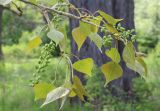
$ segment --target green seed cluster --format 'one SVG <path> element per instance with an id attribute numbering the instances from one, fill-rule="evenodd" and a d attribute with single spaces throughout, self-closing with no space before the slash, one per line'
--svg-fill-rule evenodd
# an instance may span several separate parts
<path id="1" fill-rule="evenodd" d="M 130 37 L 133 42 L 134 42 L 136 38 L 135 34 L 135 30 L 134 29 L 130 30 L 125 30 L 125 28 L 124 28 L 119 24 L 118 23 L 117 29 L 120 33 L 120 37 L 123 39 L 130 39 Z"/>
<path id="2" fill-rule="evenodd" d="M 35 67 L 36 70 L 35 71 L 33 74 L 33 80 L 31 80 L 31 84 L 32 86 L 36 84 L 40 81 L 42 75 L 45 71 L 46 67 L 49 65 L 50 61 L 51 57 L 52 59 L 52 54 L 55 49 L 55 44 L 52 40 L 49 44 L 45 44 L 44 48 L 43 46 L 38 62 L 38 63 Z"/>
<path id="3" fill-rule="evenodd" d="M 103 36 L 103 46 L 106 47 L 110 47 L 112 45 L 113 37 L 112 39 L 111 35 L 107 35 L 109 36 Z"/>
<path id="4" fill-rule="evenodd" d="M 108 31 L 104 26 L 102 29 L 101 27 L 101 32 L 102 32 L 104 36 L 103 37 L 103 46 L 106 47 L 110 47 L 112 44 L 113 39 L 111 35 L 110 35 Z"/>

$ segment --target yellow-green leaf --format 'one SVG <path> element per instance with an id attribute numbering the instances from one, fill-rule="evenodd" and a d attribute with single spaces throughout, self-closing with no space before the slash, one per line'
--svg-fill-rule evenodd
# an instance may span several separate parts
<path id="1" fill-rule="evenodd" d="M 86 35 L 87 36 L 93 32 L 94 32 L 94 31 L 96 27 L 90 24 L 86 23 L 80 21 L 80 26 L 79 26 L 82 33 L 83 31 L 84 35 Z"/>
<path id="2" fill-rule="evenodd" d="M 49 38 L 55 42 L 57 46 L 64 38 L 63 32 L 62 34 L 60 31 L 59 31 L 53 28 L 47 33 L 48 38 Z"/>
<path id="3" fill-rule="evenodd" d="M 36 84 L 34 87 L 35 96 L 35 100 L 37 100 L 41 99 L 46 98 L 47 94 L 52 90 L 54 89 L 54 86 L 52 84 L 42 83 L 38 83 L 40 84 Z"/>
<path id="4" fill-rule="evenodd" d="M 101 69 L 105 76 L 106 80 L 106 84 L 104 85 L 106 85 L 111 81 L 117 79 L 122 76 L 123 72 L 123 71 L 120 65 L 114 62 L 109 62 L 101 66 Z"/>
<path id="5" fill-rule="evenodd" d="M 108 14 L 107 14 L 104 12 L 100 10 L 98 11 L 99 13 L 108 23 L 109 24 L 113 26 L 114 26 L 119 22 L 123 20 L 124 19 L 116 19 L 111 16 Z"/>
<path id="6" fill-rule="evenodd" d="M 143 68 L 144 70 L 145 71 L 141 73 L 143 74 L 144 72 L 145 76 L 147 76 L 148 70 L 147 71 L 147 66 L 143 59 L 141 58 L 143 57 L 136 57 L 136 59 Z"/>
<path id="7" fill-rule="evenodd" d="M 92 59 L 90 58 L 85 58 L 87 59 L 80 60 L 76 62 L 73 64 L 73 68 L 78 71 L 88 75 L 91 76 L 92 71 L 93 67 L 93 63 L 94 63 Z"/>
<path id="8" fill-rule="evenodd" d="M 112 59 L 112 61 L 116 62 L 117 63 L 121 62 L 120 61 L 120 55 L 117 49 L 115 48 L 110 48 L 112 49 L 108 50 L 105 52 L 108 57 Z"/>
<path id="9" fill-rule="evenodd" d="M 106 24 L 106 27 L 109 32 L 113 34 L 118 34 L 119 33 L 115 27 L 109 24 Z"/>
<path id="10" fill-rule="evenodd" d="M 123 56 L 122 54 L 123 58 L 124 62 L 125 61 L 127 66 L 130 67 L 134 66 L 135 64 L 135 52 L 134 47 L 132 43 L 133 42 L 128 42 L 123 51 Z"/>
<path id="11" fill-rule="evenodd" d="M 29 51 L 33 49 L 34 48 L 38 47 L 42 42 L 41 38 L 40 37 L 37 37 L 33 38 L 33 39 L 29 41 L 28 48 Z"/>
<path id="12" fill-rule="evenodd" d="M 80 21 L 80 25 L 81 31 L 87 35 L 87 36 L 92 33 L 97 33 L 99 28 L 98 26 L 99 26 L 102 20 L 102 17 L 98 16 L 96 17 L 92 18 L 94 19 L 88 19 L 90 20 L 86 19 L 83 20 L 88 20 L 88 22 L 92 23 L 92 24 L 90 24 L 83 22 Z M 94 24 L 95 25 L 91 25 L 93 24 Z"/>
<path id="13" fill-rule="evenodd" d="M 79 98 L 83 101 L 85 101 L 84 98 L 84 96 L 87 96 L 87 92 L 85 90 L 84 86 L 83 86 L 81 81 L 80 80 L 77 76 L 74 76 L 73 79 L 73 90 Z"/>
<path id="14" fill-rule="evenodd" d="M 75 97 L 76 95 L 76 94 L 72 89 L 69 94 L 69 97 Z"/>
<path id="15" fill-rule="evenodd" d="M 78 27 L 72 30 L 72 35 L 78 47 L 78 52 L 80 49 L 87 37 L 87 34 L 83 33 L 80 28 L 81 27 Z"/>
<path id="16" fill-rule="evenodd" d="M 101 48 L 103 44 L 103 40 L 97 33 L 93 33 L 89 35 L 89 37 L 91 40 L 92 41 L 93 41 L 100 51 L 101 51 L 102 53 Z"/>
<path id="17" fill-rule="evenodd" d="M 70 91 L 69 89 L 62 87 L 57 87 L 59 88 L 54 89 L 50 92 L 48 93 L 45 101 L 42 105 L 41 107 L 42 107 L 56 100 L 64 97 L 68 95 Z"/>

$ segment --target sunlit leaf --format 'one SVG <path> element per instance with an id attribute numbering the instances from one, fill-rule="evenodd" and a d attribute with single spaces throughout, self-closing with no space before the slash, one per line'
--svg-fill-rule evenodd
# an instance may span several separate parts
<path id="1" fill-rule="evenodd" d="M 87 96 L 87 92 L 85 90 L 84 86 L 83 86 L 81 81 L 80 80 L 77 76 L 74 76 L 73 79 L 73 84 L 74 82 L 73 86 L 73 90 L 79 98 L 83 101 L 85 101 L 84 98 L 84 96 Z"/>
<path id="2" fill-rule="evenodd" d="M 100 16 L 96 16 L 98 17 L 94 17 L 94 19 L 89 19 L 85 18 L 85 20 L 86 20 L 91 23 L 92 23 L 92 24 L 87 23 L 83 22 L 80 21 L 80 26 L 72 30 L 72 35 L 78 47 L 78 52 L 80 49 L 87 37 L 88 36 L 93 33 L 97 33 L 98 31 L 98 26 L 99 26 L 102 19 Z M 92 25 L 93 23 L 94 25 Z"/>
<path id="3" fill-rule="evenodd" d="M 0 5 L 6 5 L 13 1 L 14 0 L 0 0 Z"/>
<path id="4" fill-rule="evenodd" d="M 41 99 L 46 98 L 47 94 L 52 90 L 54 89 L 54 86 L 52 84 L 42 83 L 38 83 L 40 84 L 36 84 L 34 87 L 35 96 L 35 100 L 37 100 Z"/>
<path id="5" fill-rule="evenodd" d="M 89 35 L 89 37 L 91 40 L 91 42 L 92 40 L 101 52 L 101 48 L 103 44 L 103 40 L 97 33 L 93 33 Z"/>
<path id="6" fill-rule="evenodd" d="M 98 16 L 91 19 L 85 18 L 83 19 L 86 20 L 91 23 L 91 24 L 83 22 L 80 22 L 80 27 L 82 31 L 88 35 L 92 33 L 97 33 L 99 28 L 98 26 L 99 26 L 102 20 L 102 17 L 100 16 Z"/>
<path id="7" fill-rule="evenodd" d="M 99 27 L 102 20 L 102 17 L 101 16 L 97 16 L 95 17 L 89 21 L 97 26 L 91 27 L 92 32 L 97 33 L 99 28 L 98 25 Z"/>
<path id="8" fill-rule="evenodd" d="M 75 97 L 76 95 L 76 94 L 72 89 L 70 93 L 69 92 L 69 97 Z"/>
<path id="9" fill-rule="evenodd" d="M 60 31 L 59 31 L 53 28 L 47 33 L 47 36 L 56 43 L 57 46 L 64 38 L 63 32 L 62 34 Z"/>
<path id="10" fill-rule="evenodd" d="M 115 48 L 110 48 L 112 49 L 108 50 L 105 52 L 108 57 L 112 59 L 112 61 L 116 62 L 117 63 L 121 62 L 120 61 L 120 55 L 117 49 Z"/>
<path id="11" fill-rule="evenodd" d="M 80 21 L 80 26 L 79 26 L 82 33 L 83 31 L 84 35 L 86 35 L 87 36 L 93 32 L 94 32 L 94 31 L 96 27 L 90 24 L 86 23 Z"/>
<path id="12" fill-rule="evenodd" d="M 109 32 L 113 34 L 118 34 L 118 33 L 117 29 L 113 26 L 109 24 L 107 24 L 106 27 Z"/>
<path id="13" fill-rule="evenodd" d="M 33 38 L 33 39 L 29 41 L 28 48 L 28 50 L 32 50 L 34 48 L 38 47 L 42 42 L 42 41 L 40 37 L 37 37 Z"/>
<path id="14" fill-rule="evenodd" d="M 98 26 L 99 26 L 102 20 L 102 17 L 99 16 L 95 17 L 92 19 L 86 19 L 88 18 L 84 19 L 89 21 L 87 22 L 93 23 L 91 24 L 83 22 L 80 21 L 80 27 L 83 33 L 86 33 L 84 34 L 88 35 L 92 33 L 97 33 L 99 28 Z"/>
<path id="15" fill-rule="evenodd" d="M 92 59 L 90 58 L 85 58 L 87 59 L 80 60 L 76 62 L 73 64 L 73 68 L 78 71 L 88 75 L 91 76 L 92 71 L 93 67 L 93 63 L 94 63 Z"/>
<path id="16" fill-rule="evenodd" d="M 63 87 L 59 87 L 55 89 L 48 93 L 45 101 L 41 107 L 43 107 L 43 106 L 52 102 L 56 100 L 64 97 L 68 95 L 70 91 L 69 89 Z"/>
<path id="17" fill-rule="evenodd" d="M 123 72 L 123 71 L 120 65 L 114 62 L 109 62 L 101 66 L 101 69 L 105 76 L 106 80 L 106 84 L 104 85 L 106 85 L 111 81 L 117 79 L 122 76 Z"/>
<path id="18" fill-rule="evenodd" d="M 136 57 L 137 62 L 139 62 L 139 63 L 143 68 L 143 72 L 139 73 L 141 74 L 145 74 L 145 76 L 147 76 L 148 70 L 147 71 L 147 66 L 143 59 L 141 58 L 143 57 Z"/>
<path id="19" fill-rule="evenodd" d="M 74 28 L 72 31 L 72 35 L 78 47 L 78 52 L 80 49 L 87 37 L 87 34 L 86 34 L 82 32 L 80 27 L 76 27 L 78 28 Z"/>
<path id="20" fill-rule="evenodd" d="M 124 19 L 116 19 L 111 16 L 108 14 L 100 10 L 98 11 L 99 13 L 108 23 L 109 24 L 113 26 L 114 26 L 119 22 L 123 20 Z"/>
<path id="21" fill-rule="evenodd" d="M 133 68 L 131 69 L 135 69 L 134 65 L 135 67 L 135 52 L 134 47 L 132 43 L 133 42 L 128 42 L 123 51 L 123 56 L 122 54 L 123 58 L 124 62 L 125 61 L 127 66 L 131 68 L 132 66 Z"/>

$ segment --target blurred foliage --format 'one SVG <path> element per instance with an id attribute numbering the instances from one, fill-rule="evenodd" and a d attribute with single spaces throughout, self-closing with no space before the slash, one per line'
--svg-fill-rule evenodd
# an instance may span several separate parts
<path id="1" fill-rule="evenodd" d="M 24 16 L 20 17 L 8 11 L 4 11 L 3 16 L 3 32 L 2 30 L 3 43 L 6 44 L 11 45 L 15 43 L 19 43 L 19 39 L 21 38 L 23 32 L 26 31 L 27 31 L 31 33 L 33 29 L 34 29 L 38 26 L 43 24 L 44 22 L 39 18 L 42 18 L 41 14 L 36 12 L 36 10 L 34 11 L 29 7 L 25 7 L 24 6 L 25 10 L 23 10 L 23 15 Z M 36 17 L 35 15 L 34 17 L 33 13 L 37 13 Z"/>
<path id="2" fill-rule="evenodd" d="M 141 78 L 138 78 L 134 79 L 133 84 L 133 88 L 131 94 L 132 95 L 127 95 L 125 92 L 120 89 L 116 87 L 115 87 L 118 93 L 119 94 L 113 95 L 110 88 L 111 87 L 108 87 L 104 88 L 104 83 L 103 79 L 105 79 L 101 76 L 101 72 L 97 70 L 95 70 L 94 73 L 95 73 L 93 77 L 91 77 L 93 78 L 88 80 L 86 88 L 88 89 L 90 95 L 90 99 L 91 103 L 88 105 L 91 107 L 95 107 L 93 108 L 97 110 L 95 111 L 159 111 L 160 107 L 159 105 L 160 93 L 160 88 L 158 84 L 160 83 L 160 81 L 150 81 L 148 82 Z M 100 82 L 95 82 L 97 81 L 102 81 Z"/>
<path id="3" fill-rule="evenodd" d="M 151 0 L 153 1 L 147 0 L 136 0 L 135 3 L 135 18 L 136 28 L 138 40 L 139 45 L 139 49 L 144 52 L 148 52 L 152 49 L 155 48 L 156 44 L 160 41 L 160 30 L 159 32 L 160 26 L 160 11 L 159 13 L 160 8 L 160 4 L 159 0 Z"/>

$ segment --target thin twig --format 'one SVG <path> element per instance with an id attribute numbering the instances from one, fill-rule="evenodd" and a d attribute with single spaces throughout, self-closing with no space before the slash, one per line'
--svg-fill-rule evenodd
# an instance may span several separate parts
<path id="1" fill-rule="evenodd" d="M 32 5 L 38 8 L 43 11 L 50 11 L 58 14 L 61 15 L 71 18 L 76 19 L 81 21 L 92 25 L 100 28 L 104 28 L 103 27 L 95 24 L 86 20 L 82 19 L 82 17 L 78 16 L 75 15 L 70 13 L 64 12 L 57 10 L 56 9 L 41 5 L 35 4 L 31 2 L 24 0 L 20 0 L 20 1 L 25 3 L 28 4 Z"/>

